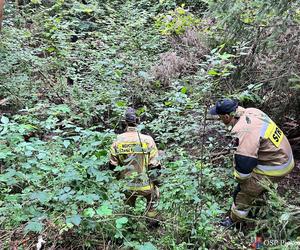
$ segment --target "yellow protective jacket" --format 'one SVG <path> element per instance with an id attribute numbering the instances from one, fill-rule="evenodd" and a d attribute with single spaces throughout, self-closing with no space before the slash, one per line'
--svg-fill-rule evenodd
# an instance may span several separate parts
<path id="1" fill-rule="evenodd" d="M 110 164 L 116 166 L 125 166 L 126 168 L 120 172 L 120 178 L 128 178 L 127 188 L 128 190 L 141 191 L 145 191 L 153 189 L 153 184 L 150 182 L 147 171 L 152 167 L 156 167 L 160 164 L 158 160 L 158 151 L 155 143 L 152 137 L 150 136 L 139 133 L 135 127 L 128 127 L 126 132 L 118 135 L 116 139 L 113 143 L 110 150 Z"/>
<path id="2" fill-rule="evenodd" d="M 235 175 L 239 180 L 248 179 L 251 175 L 252 171 L 256 173 L 268 176 L 285 176 L 293 169 L 294 165 L 292 150 L 288 140 L 284 134 L 280 129 L 265 113 L 258 109 L 250 108 L 245 109 L 241 107 L 238 107 L 237 112 L 239 119 L 232 129 L 233 134 L 236 136 L 238 144 L 234 157 L 235 157 Z"/>

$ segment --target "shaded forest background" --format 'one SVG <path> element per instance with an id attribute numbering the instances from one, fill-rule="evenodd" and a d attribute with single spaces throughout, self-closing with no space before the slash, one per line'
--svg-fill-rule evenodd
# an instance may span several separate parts
<path id="1" fill-rule="evenodd" d="M 277 187 L 270 187 L 268 204 L 260 210 L 259 219 L 243 231 L 222 229 L 217 222 L 226 215 L 231 204 L 231 193 L 234 188 L 231 157 L 232 147 L 230 135 L 222 125 L 207 115 L 207 108 L 221 97 L 235 98 L 245 107 L 257 107 L 269 114 L 280 126 L 289 138 L 296 158 L 300 156 L 300 5 L 299 1 L 271 0 L 215 0 L 159 1 L 33 0 L 5 2 L 3 26 L 0 35 L 0 109 L 1 113 L 0 142 L 0 249 L 28 249 L 36 247 L 37 242 L 43 240 L 45 249 L 247 249 L 258 231 L 264 229 L 270 239 L 282 240 L 286 242 L 299 240 L 300 203 L 299 196 L 299 161 L 293 173 Z M 140 118 L 142 131 L 153 136 L 161 152 L 160 158 L 164 165 L 160 204 L 161 228 L 149 231 L 144 213 L 144 202 L 141 198 L 134 209 L 124 205 L 123 182 L 116 180 L 112 172 L 106 168 L 109 147 L 116 134 L 124 129 L 123 113 L 129 105 L 135 107 Z M 279 245 L 273 249 L 294 249 L 287 245 Z"/>

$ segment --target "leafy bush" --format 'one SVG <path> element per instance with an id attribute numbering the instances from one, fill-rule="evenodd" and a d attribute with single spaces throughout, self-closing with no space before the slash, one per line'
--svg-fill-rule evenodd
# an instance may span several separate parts
<path id="1" fill-rule="evenodd" d="M 204 25 L 203 30 L 209 35 L 211 43 L 215 46 L 221 44 L 226 44 L 226 51 L 237 51 L 237 47 L 242 44 L 247 44 L 248 49 L 245 48 L 243 52 L 244 56 L 236 58 L 235 63 L 237 67 L 232 77 L 229 81 L 234 88 L 242 88 L 246 89 L 247 85 L 256 85 L 261 84 L 260 98 L 265 97 L 264 104 L 262 108 L 269 113 L 273 114 L 278 122 L 283 122 L 282 118 L 288 109 L 293 117 L 299 117 L 298 109 L 292 108 L 291 103 L 299 103 L 299 93 L 292 88 L 295 86 L 296 75 L 299 75 L 299 61 L 295 55 L 298 55 L 299 47 L 299 26 L 298 10 L 300 9 L 299 1 L 293 1 L 289 2 L 283 1 L 221 1 L 207 1 L 209 6 Z M 282 108 L 280 99 L 288 99 L 291 101 L 285 103 L 285 108 Z M 281 112 L 277 107 L 281 106 Z"/>
<path id="2" fill-rule="evenodd" d="M 105 222 L 105 218 L 113 212 L 124 210 L 121 206 L 122 197 L 119 186 L 111 182 L 112 178 L 111 174 L 105 170 L 100 171 L 99 167 L 105 165 L 107 161 L 107 149 L 111 142 L 112 136 L 111 132 L 102 133 L 84 129 L 67 122 L 63 123 L 63 130 L 59 129 L 55 117 L 49 117 L 46 123 L 53 123 L 52 133 L 46 141 L 34 136 L 26 140 L 26 136 L 36 127 L 29 124 L 21 124 L 2 116 L 1 133 L 1 158 L 3 162 L 1 176 L 1 228 L 7 231 L 19 229 L 24 229 L 24 233 L 31 232 L 41 233 L 51 231 L 56 235 L 60 235 L 81 224 L 83 232 L 92 228 L 100 230 Z M 49 127 L 43 127 L 43 123 L 39 123 L 41 129 L 49 129 Z M 109 222 L 115 218 L 118 224 L 118 217 L 109 218 Z M 106 198 L 110 195 L 110 201 Z"/>
<path id="3" fill-rule="evenodd" d="M 173 35 L 171 34 L 179 35 L 184 33 L 187 29 L 200 24 L 200 19 L 194 17 L 194 15 L 183 8 L 184 6 L 180 7 L 177 7 L 174 11 L 170 11 L 166 14 L 161 14 L 156 17 L 156 21 L 155 24 L 156 26 L 159 30 L 162 35 Z"/>
<path id="4" fill-rule="evenodd" d="M 252 237 L 260 228 L 268 227 L 271 234 L 296 240 L 299 201 L 291 193 L 278 197 L 270 190 L 270 215 L 265 215 L 263 207 L 258 227 L 245 232 L 223 230 L 218 225 L 218 221 L 230 207 L 234 180 L 231 175 L 231 159 L 226 156 L 232 149 L 229 133 L 206 114 L 209 106 L 217 99 L 225 96 L 234 97 L 245 103 L 260 106 L 271 115 L 290 114 L 291 121 L 297 121 L 297 88 L 299 81 L 299 36 L 299 1 L 291 1 L 290 6 L 284 1 L 202 1 L 188 0 L 179 7 L 182 2 L 173 0 L 151 1 L 142 0 L 82 1 L 21 1 L 19 7 L 13 3 L 6 6 L 4 23 L 0 43 L 0 111 L 2 116 L 0 126 L 0 248 L 30 248 L 43 239 L 45 248 L 83 249 L 87 248 L 120 249 L 242 249 L 248 247 Z M 164 168 L 160 190 L 161 198 L 158 206 L 160 229 L 149 230 L 148 219 L 144 216 L 145 202 L 141 197 L 133 209 L 124 203 L 123 181 L 117 179 L 105 166 L 108 160 L 108 149 L 116 133 L 123 131 L 122 116 L 128 106 L 136 107 L 145 131 L 153 136 L 160 150 L 165 150 L 160 156 Z M 294 130 L 297 139 L 297 122 Z"/>

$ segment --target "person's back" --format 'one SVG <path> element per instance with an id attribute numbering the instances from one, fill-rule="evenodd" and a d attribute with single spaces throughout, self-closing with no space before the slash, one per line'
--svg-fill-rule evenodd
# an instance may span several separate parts
<path id="1" fill-rule="evenodd" d="M 157 166 L 159 163 L 156 158 L 158 152 L 154 141 L 152 137 L 139 133 L 136 127 L 128 127 L 126 132 L 118 135 L 111 148 L 111 163 L 115 165 L 126 166 L 126 170 L 125 168 L 120 174 L 120 178 L 124 178 L 127 176 L 133 176 L 128 184 L 129 188 L 135 190 L 144 190 L 148 188 L 150 184 L 147 171 L 149 170 L 149 166 Z"/>
<path id="2" fill-rule="evenodd" d="M 232 132 L 236 139 L 236 150 L 234 154 L 234 175 L 238 183 L 233 194 L 233 205 L 232 203 L 230 218 L 221 221 L 221 225 L 228 227 L 235 222 L 247 221 L 250 210 L 252 210 L 255 203 L 263 193 L 267 191 L 262 183 L 266 181 L 275 183 L 281 180 L 293 170 L 294 164 L 292 149 L 285 135 L 280 129 L 265 113 L 258 109 L 254 108 L 246 108 L 240 107 L 236 101 L 229 99 L 224 99 L 216 102 L 216 105 L 210 109 L 210 115 L 218 115 L 221 121 L 227 126 L 232 126 Z"/>
<path id="3" fill-rule="evenodd" d="M 293 156 L 291 147 L 288 140 L 284 134 L 272 120 L 265 113 L 258 109 L 254 108 L 249 108 L 245 109 L 241 107 L 237 107 L 237 112 L 239 119 L 231 131 L 239 138 L 239 144 L 235 154 L 250 157 L 256 158 L 258 164 L 253 170 L 254 172 L 265 175 L 272 176 L 283 176 L 290 172 L 293 166 Z"/>
<path id="4" fill-rule="evenodd" d="M 159 196 L 158 186 L 159 182 L 157 178 L 159 177 L 161 168 L 160 163 L 158 160 L 158 151 L 155 143 L 152 137 L 147 135 L 142 134 L 136 129 L 137 121 L 134 109 L 129 108 L 126 112 L 125 119 L 127 126 L 126 132 L 117 136 L 111 147 L 110 154 L 110 167 L 113 171 L 116 166 L 122 166 L 123 168 L 118 175 L 118 179 L 125 179 L 126 185 L 125 187 L 126 203 L 134 207 L 137 196 L 142 196 L 146 198 L 147 202 L 146 216 L 153 218 L 157 216 L 157 212 L 155 210 L 155 204 L 158 200 Z M 156 225 L 157 221 L 152 221 L 150 224 Z"/>

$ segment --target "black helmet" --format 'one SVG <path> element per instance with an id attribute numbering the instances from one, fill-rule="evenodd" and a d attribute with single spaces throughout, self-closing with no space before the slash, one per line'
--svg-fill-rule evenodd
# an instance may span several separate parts
<path id="1" fill-rule="evenodd" d="M 125 117 L 125 121 L 129 124 L 136 124 L 137 122 L 137 118 L 135 113 L 135 109 L 134 109 L 130 107 L 126 110 Z"/>
<path id="2" fill-rule="evenodd" d="M 221 115 L 230 114 L 233 112 L 235 112 L 238 106 L 238 102 L 234 100 L 230 99 L 225 99 L 217 101 L 215 106 L 210 109 L 210 114 L 213 115 Z"/>

